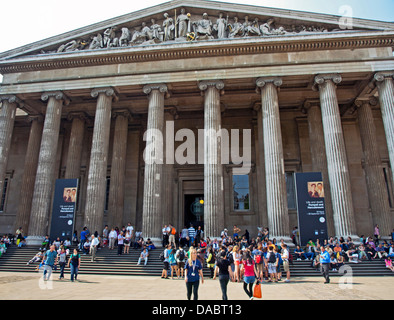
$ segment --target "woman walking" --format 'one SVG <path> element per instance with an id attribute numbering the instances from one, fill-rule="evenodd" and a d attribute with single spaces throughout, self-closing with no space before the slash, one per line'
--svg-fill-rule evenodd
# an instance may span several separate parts
<path id="1" fill-rule="evenodd" d="M 253 300 L 253 285 L 256 279 L 255 275 L 257 270 L 256 270 L 254 261 L 249 251 L 247 250 L 246 250 L 242 258 L 241 271 L 244 271 L 244 281 L 243 288 L 246 293 L 249 297 L 250 300 Z"/>
<path id="2" fill-rule="evenodd" d="M 201 263 L 197 258 L 197 251 L 193 248 L 190 252 L 190 257 L 187 262 L 185 266 L 185 281 L 187 289 L 187 297 L 189 301 L 193 292 L 194 300 L 198 300 L 198 292 L 200 277 L 201 279 L 201 283 L 204 283 L 203 274 L 202 269 L 203 267 Z"/>
<path id="3" fill-rule="evenodd" d="M 232 252 L 233 256 L 233 259 L 235 267 L 234 274 L 235 282 L 240 282 L 241 277 L 240 276 L 240 265 L 242 258 L 240 251 L 240 249 L 238 245 L 235 245 Z"/>
<path id="4" fill-rule="evenodd" d="M 61 246 L 60 251 L 58 254 L 58 258 L 60 269 L 60 274 L 59 279 L 60 281 L 63 277 L 64 279 L 64 271 L 66 264 L 67 253 L 64 247 L 65 246 Z"/>
<path id="5" fill-rule="evenodd" d="M 71 277 L 71 281 L 77 280 L 77 277 L 80 266 L 81 259 L 77 249 L 74 249 L 73 253 L 70 257 L 68 263 L 68 267 L 70 267 Z"/>
<path id="6" fill-rule="evenodd" d="M 227 293 L 227 287 L 229 280 L 233 278 L 232 270 L 231 267 L 231 263 L 228 261 L 226 252 L 222 250 L 219 254 L 216 264 L 213 280 L 215 280 L 218 273 L 219 273 L 219 281 L 222 293 L 222 300 L 228 300 Z"/>

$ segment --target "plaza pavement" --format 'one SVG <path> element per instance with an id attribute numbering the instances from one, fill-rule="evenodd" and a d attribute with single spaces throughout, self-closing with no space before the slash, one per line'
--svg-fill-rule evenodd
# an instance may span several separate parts
<path id="1" fill-rule="evenodd" d="M 65 279 L 59 281 L 57 272 L 52 274 L 52 281 L 43 282 L 39 273 L 18 273 L 0 272 L 0 292 L 1 300 L 113 300 L 161 300 L 165 301 L 186 300 L 186 288 L 183 280 L 162 279 L 158 277 L 89 275 L 84 275 L 81 270 L 78 281 L 71 283 L 69 274 L 65 274 Z M 262 283 L 263 300 L 394 300 L 394 277 L 357 277 L 351 278 L 331 277 L 331 284 L 324 284 L 324 277 L 312 277 L 308 278 L 293 278 L 290 283 L 281 282 L 277 283 Z M 221 292 L 218 280 L 205 279 L 204 284 L 200 283 L 199 292 L 199 300 L 221 300 Z M 241 283 L 228 283 L 228 296 L 230 300 L 248 300 Z"/>

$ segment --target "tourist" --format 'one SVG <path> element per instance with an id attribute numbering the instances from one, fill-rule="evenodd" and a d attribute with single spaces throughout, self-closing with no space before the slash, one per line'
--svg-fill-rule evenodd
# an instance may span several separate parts
<path id="1" fill-rule="evenodd" d="M 289 252 L 286 244 L 282 243 L 281 248 L 282 246 L 282 249 L 281 255 L 283 262 L 283 267 L 285 273 L 286 271 L 286 279 L 285 281 L 286 283 L 290 282 L 290 274 L 289 257 Z"/>
<path id="2" fill-rule="evenodd" d="M 50 250 L 46 251 L 44 255 L 44 262 L 43 260 L 44 270 L 43 277 L 44 281 L 49 280 L 53 269 L 57 264 L 58 259 L 57 257 L 57 253 L 55 249 L 56 249 L 54 245 L 53 244 L 50 248 Z M 48 277 L 47 275 L 48 273 Z"/>
<path id="3" fill-rule="evenodd" d="M 241 251 L 240 253 L 240 249 L 237 245 L 233 247 L 233 251 L 232 252 L 235 269 L 234 270 L 234 274 L 235 282 L 240 282 L 240 277 L 241 279 L 240 272 L 240 266 L 242 258 Z"/>
<path id="4" fill-rule="evenodd" d="M 198 291 L 200 279 L 202 284 L 204 283 L 203 273 L 202 271 L 203 267 L 201 263 L 197 258 L 197 251 L 193 248 L 190 252 L 190 257 L 187 261 L 185 265 L 185 281 L 187 289 L 187 299 L 190 300 L 193 293 L 194 300 L 198 300 Z"/>
<path id="5" fill-rule="evenodd" d="M 255 266 L 254 260 L 253 260 L 249 251 L 250 250 L 246 250 L 242 258 L 241 271 L 245 272 L 244 273 L 244 281 L 243 288 L 247 295 L 248 295 L 250 300 L 253 300 L 253 285 L 256 279 L 255 276 L 256 271 Z"/>
<path id="6" fill-rule="evenodd" d="M 130 231 L 126 229 L 126 231 L 124 239 L 124 249 L 123 253 L 125 254 L 129 254 L 130 247 L 131 243 L 131 236 Z"/>
<path id="7" fill-rule="evenodd" d="M 77 249 L 74 249 L 73 252 L 68 261 L 68 267 L 70 268 L 71 282 L 74 282 L 74 279 L 77 280 L 78 272 L 80 268 L 81 259 Z"/>
<path id="8" fill-rule="evenodd" d="M 268 248 L 267 256 L 268 268 L 269 282 L 273 282 L 271 281 L 277 282 L 277 268 L 279 260 L 274 251 L 274 246 L 272 245 L 271 244 Z"/>
<path id="9" fill-rule="evenodd" d="M 177 269 L 176 252 L 177 252 L 176 247 L 171 245 L 171 240 L 169 246 L 170 247 L 169 254 L 169 262 L 171 270 L 171 277 L 172 281 L 174 278 L 174 274 L 176 275 L 178 274 Z"/>
<path id="10" fill-rule="evenodd" d="M 330 255 L 329 253 L 323 245 L 321 248 L 320 260 L 321 268 L 321 270 L 323 275 L 325 279 L 325 282 L 323 283 L 327 284 L 330 283 L 329 273 L 330 265 Z"/>
<path id="11" fill-rule="evenodd" d="M 193 226 L 192 224 L 191 224 L 188 230 L 189 245 L 188 243 L 188 245 L 189 247 L 194 246 L 195 237 L 196 233 L 196 231 Z"/>
<path id="12" fill-rule="evenodd" d="M 63 280 L 61 279 L 64 278 L 64 271 L 66 264 L 67 252 L 63 245 L 60 249 L 60 251 L 58 254 L 58 259 L 60 270 L 59 280 Z"/>
<path id="13" fill-rule="evenodd" d="M 393 272 L 394 272 L 394 268 L 393 261 L 392 262 L 391 257 L 387 257 L 387 259 L 385 259 L 385 264 L 386 268 L 387 268 Z"/>
<path id="14" fill-rule="evenodd" d="M 117 254 L 120 255 L 121 255 L 123 250 L 124 244 L 124 235 L 123 231 L 120 231 L 120 232 L 117 239 L 118 241 L 118 250 Z"/>
<path id="15" fill-rule="evenodd" d="M 171 248 L 171 246 L 169 245 L 166 246 L 168 247 L 164 249 L 163 254 L 163 268 L 161 278 L 168 279 L 168 270 L 170 269 L 169 260 L 169 255 Z"/>
<path id="16" fill-rule="evenodd" d="M 146 266 L 148 262 L 149 253 L 147 249 L 145 248 L 144 248 L 140 255 L 137 265 L 141 265 L 140 264 L 142 260 L 143 258 L 144 260 L 144 265 Z"/>
<path id="17" fill-rule="evenodd" d="M 214 276 L 214 271 L 216 260 L 214 249 L 211 247 L 209 247 L 208 252 L 208 256 L 206 261 L 207 263 L 207 267 L 209 268 L 210 272 L 210 278 L 212 279 Z"/>
<path id="18" fill-rule="evenodd" d="M 224 250 L 219 253 L 217 260 L 213 278 L 213 280 L 216 280 L 217 274 L 219 274 L 219 280 L 220 286 L 222 293 L 222 300 L 228 300 L 227 291 L 227 287 L 229 280 L 233 278 L 232 274 L 231 265 L 227 258 L 227 254 Z"/>
<path id="19" fill-rule="evenodd" d="M 115 242 L 117 238 L 118 235 L 114 228 L 113 227 L 109 233 L 108 237 L 109 241 L 109 245 L 108 246 L 110 250 L 113 250 L 114 248 Z"/>
<path id="20" fill-rule="evenodd" d="M 378 227 L 377 223 L 374 228 L 374 235 L 375 241 L 374 241 L 376 248 L 379 245 L 380 235 L 379 225 Z"/>
<path id="21" fill-rule="evenodd" d="M 91 240 L 89 252 L 91 256 L 91 262 L 94 262 L 95 260 L 96 255 L 98 246 L 99 244 L 99 239 L 93 235 L 91 236 Z"/>
<path id="22" fill-rule="evenodd" d="M 186 253 L 184 249 L 180 246 L 176 253 L 176 257 L 178 269 L 177 268 L 178 273 L 177 275 L 179 280 L 180 276 L 182 279 L 184 276 L 184 269 L 185 265 Z"/>

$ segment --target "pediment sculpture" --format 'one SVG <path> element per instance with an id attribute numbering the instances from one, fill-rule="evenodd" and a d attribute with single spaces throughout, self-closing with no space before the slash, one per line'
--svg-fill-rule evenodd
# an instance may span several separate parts
<path id="1" fill-rule="evenodd" d="M 272 37 L 276 36 L 341 31 L 340 29 L 335 29 L 329 30 L 325 27 L 305 26 L 307 25 L 276 26 L 274 18 L 261 22 L 258 18 L 250 19 L 249 16 L 245 16 L 242 23 L 236 15 L 230 20 L 229 16 L 224 17 L 224 13 L 220 13 L 218 17 L 213 20 L 206 12 L 200 17 L 192 19 L 192 15 L 188 13 L 182 8 L 178 16 L 171 17 L 167 12 L 163 14 L 163 20 L 159 24 L 155 19 L 151 19 L 150 23 L 142 22 L 140 26 L 129 28 L 124 26 L 120 27 L 115 26 L 107 28 L 100 33 L 92 36 L 88 39 L 76 39 L 60 45 L 56 51 L 46 51 L 42 50 L 41 53 L 54 53 L 127 47 L 143 45 L 189 41 L 215 40 L 255 37 Z"/>

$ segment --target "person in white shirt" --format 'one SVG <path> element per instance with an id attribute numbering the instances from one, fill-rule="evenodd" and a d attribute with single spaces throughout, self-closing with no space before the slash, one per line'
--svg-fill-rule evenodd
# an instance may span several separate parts
<path id="1" fill-rule="evenodd" d="M 290 275 L 289 258 L 289 252 L 285 243 L 283 243 L 281 244 L 282 250 L 281 255 L 283 262 L 283 268 L 286 273 L 286 278 L 285 282 L 287 283 L 290 282 Z"/>
<path id="2" fill-rule="evenodd" d="M 117 238 L 117 233 L 113 227 L 110 232 L 108 237 L 109 239 L 109 249 L 112 250 L 114 249 L 114 245 Z"/>
<path id="3" fill-rule="evenodd" d="M 147 265 L 149 254 L 148 250 L 145 247 L 144 250 L 141 252 L 137 265 L 140 265 L 142 259 L 144 259 L 145 262 L 144 265 Z"/>
<path id="4" fill-rule="evenodd" d="M 92 237 L 90 248 L 91 260 L 93 262 L 94 262 L 97 250 L 97 248 L 99 244 L 99 242 L 98 238 L 96 238 L 93 234 Z"/>

